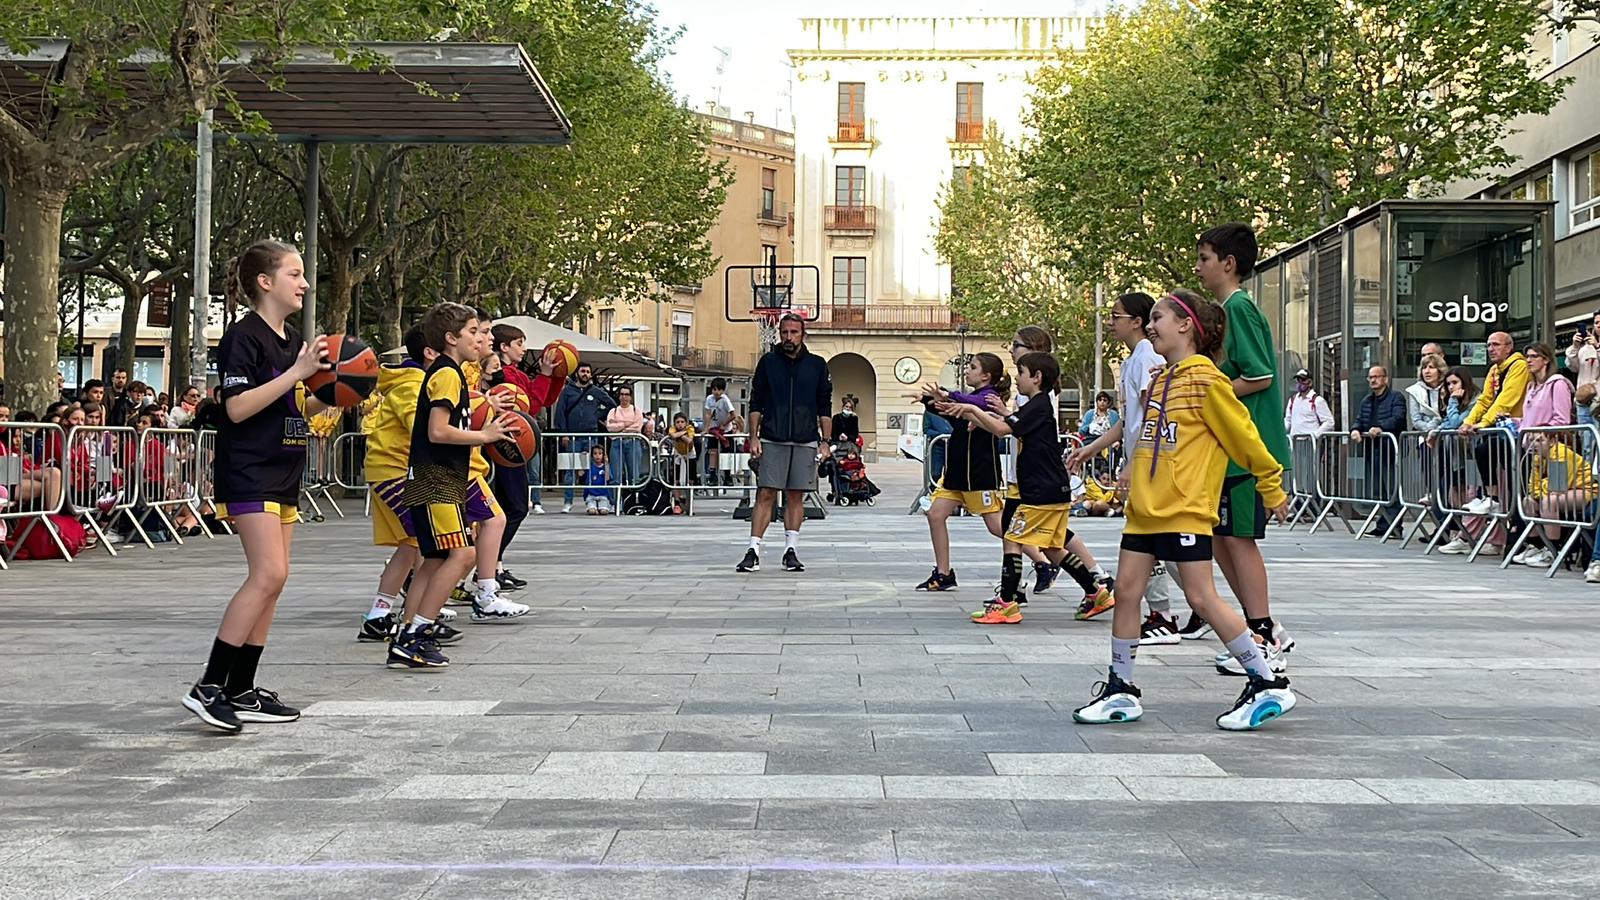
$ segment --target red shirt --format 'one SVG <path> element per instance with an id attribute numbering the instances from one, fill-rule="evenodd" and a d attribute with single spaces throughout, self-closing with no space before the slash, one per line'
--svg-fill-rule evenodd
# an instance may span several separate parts
<path id="1" fill-rule="evenodd" d="M 503 366 L 501 372 L 505 381 L 523 389 L 529 396 L 532 414 L 536 414 L 553 404 L 559 396 L 563 385 L 561 381 L 541 373 L 531 378 L 517 366 Z"/>

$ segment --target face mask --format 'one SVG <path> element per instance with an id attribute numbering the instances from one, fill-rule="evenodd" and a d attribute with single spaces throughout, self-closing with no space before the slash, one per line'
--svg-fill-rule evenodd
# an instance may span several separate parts
<path id="1" fill-rule="evenodd" d="M 1296 381 L 1296 387 L 1297 393 L 1303 394 L 1309 392 L 1311 386 L 1309 382 L 1303 381 Z"/>

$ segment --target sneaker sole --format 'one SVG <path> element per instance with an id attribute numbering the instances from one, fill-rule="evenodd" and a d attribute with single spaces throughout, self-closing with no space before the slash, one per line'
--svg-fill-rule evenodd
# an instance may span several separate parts
<path id="1" fill-rule="evenodd" d="M 379 643 L 386 642 L 389 638 L 387 631 L 382 635 L 373 636 L 363 631 L 358 634 L 357 641 L 365 643 Z"/>
<path id="2" fill-rule="evenodd" d="M 804 566 L 791 566 L 785 565 L 784 570 L 788 572 L 799 573 L 806 571 Z"/>
<path id="3" fill-rule="evenodd" d="M 399 659 L 391 658 L 387 663 L 387 667 L 391 669 L 419 671 L 437 671 L 448 667 L 448 661 L 443 663 L 435 664 L 407 659 Z"/>
<path id="4" fill-rule="evenodd" d="M 1081 724 L 1099 725 L 1114 724 L 1127 724 L 1139 721 L 1142 717 L 1142 710 L 1138 713 L 1130 716 L 1124 713 L 1118 713 L 1107 719 L 1093 719 L 1082 717 L 1075 712 L 1072 717 L 1074 722 Z"/>
<path id="5" fill-rule="evenodd" d="M 1140 646 L 1170 645 L 1177 645 L 1181 643 L 1181 639 L 1179 635 L 1175 634 L 1158 636 L 1142 637 L 1139 643 Z"/>
<path id="6" fill-rule="evenodd" d="M 474 613 L 471 619 L 475 624 L 502 623 L 527 615 L 527 612 L 516 613 L 481 615 Z"/>
<path id="7" fill-rule="evenodd" d="M 297 711 L 293 716 L 275 715 L 261 712 L 236 709 L 236 715 L 241 722 L 258 723 L 286 723 L 298 720 L 302 716 Z"/>
<path id="8" fill-rule="evenodd" d="M 1189 633 L 1179 633 L 1180 640 L 1197 640 L 1204 639 L 1212 633 L 1213 629 L 1208 625 Z"/>
<path id="9" fill-rule="evenodd" d="M 1296 704 L 1292 702 L 1287 708 L 1275 702 L 1256 711 L 1248 723 L 1241 726 L 1233 727 L 1223 724 L 1219 717 L 1218 724 L 1219 729 L 1238 732 L 1257 730 L 1272 721 L 1280 718 L 1292 711 Z"/>
<path id="10" fill-rule="evenodd" d="M 740 566 L 736 567 L 736 572 L 740 573 L 759 572 L 761 567 L 758 565 L 747 567 Z"/>
<path id="11" fill-rule="evenodd" d="M 1086 612 L 1075 613 L 1075 619 L 1079 621 L 1086 621 L 1091 620 L 1105 613 L 1114 609 L 1114 603 L 1103 607 L 1098 607 Z"/>
<path id="12" fill-rule="evenodd" d="M 209 726 L 229 734 L 235 734 L 242 731 L 242 725 L 231 725 L 215 718 L 206 710 L 205 705 L 195 698 L 186 694 L 181 701 L 183 706 L 204 723 Z"/>

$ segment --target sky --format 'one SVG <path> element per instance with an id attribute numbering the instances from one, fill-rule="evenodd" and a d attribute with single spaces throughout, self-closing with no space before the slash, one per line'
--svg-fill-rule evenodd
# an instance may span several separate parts
<path id="1" fill-rule="evenodd" d="M 787 96 L 791 73 L 786 55 L 802 14 L 806 17 L 850 16 L 855 17 L 1020 15 L 1027 16 L 1074 15 L 1080 8 L 1071 0 L 810 0 L 802 6 L 756 0 L 653 0 L 663 27 L 684 29 L 664 67 L 676 92 L 697 110 L 704 110 L 706 102 L 718 98 L 735 119 L 753 111 L 757 123 L 790 128 Z M 720 76 L 716 70 L 723 56 L 718 48 L 730 52 Z"/>

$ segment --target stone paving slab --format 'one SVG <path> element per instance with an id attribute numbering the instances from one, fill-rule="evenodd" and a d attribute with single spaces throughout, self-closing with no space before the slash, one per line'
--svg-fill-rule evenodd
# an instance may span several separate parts
<path id="1" fill-rule="evenodd" d="M 658 520 L 547 516 L 530 520 L 507 562 L 536 585 L 518 596 L 534 614 L 490 627 L 464 622 L 450 671 L 421 675 L 384 669 L 381 648 L 353 641 L 382 558 L 360 516 L 303 527 L 260 680 L 306 710 L 304 721 L 225 736 L 205 732 L 175 702 L 201 665 L 223 603 L 244 571 L 233 540 L 19 566 L 0 575 L 0 602 L 16 604 L 0 669 L 0 897 L 319 897 L 978 898 L 1154 897 L 1413 898 L 1600 896 L 1600 778 L 1592 763 L 1600 726 L 1600 650 L 1591 609 L 1600 592 L 1577 577 L 1431 557 L 1330 533 L 1272 530 L 1265 544 L 1277 615 L 1299 639 L 1289 672 L 1302 702 L 1292 715 L 1253 735 L 1222 734 L 1212 723 L 1241 687 L 1211 670 L 1214 639 L 1142 650 L 1135 679 L 1145 692 L 1145 720 L 1112 729 L 1075 725 L 1070 713 L 1105 675 L 1108 622 L 1075 622 L 1069 590 L 1035 598 L 1020 625 L 987 631 L 965 620 L 997 572 L 998 549 L 976 520 L 951 522 L 960 591 L 930 595 L 909 590 L 929 568 L 924 522 L 906 514 L 915 468 L 888 461 L 873 467 L 885 501 L 806 524 L 800 548 L 809 571 L 735 576 L 743 525 L 719 516 Z M 1119 522 L 1073 520 L 1093 551 L 1114 567 Z M 33 612 L 66 607 L 93 598 L 97 615 L 66 620 Z"/>

